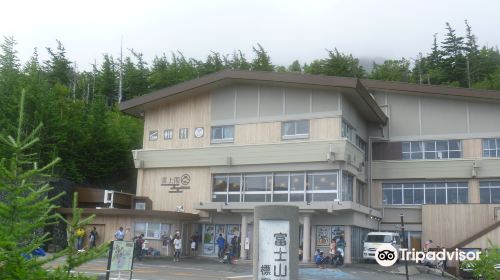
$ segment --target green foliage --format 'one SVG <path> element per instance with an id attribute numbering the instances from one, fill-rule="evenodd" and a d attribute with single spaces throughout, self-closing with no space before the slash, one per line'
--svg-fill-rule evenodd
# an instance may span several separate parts
<path id="1" fill-rule="evenodd" d="M 353 57 L 351 54 L 347 55 L 340 52 L 335 48 L 334 51 L 328 50 L 328 58 L 313 61 L 310 65 L 306 65 L 304 68 L 304 72 L 311 74 L 321 74 L 333 76 L 338 76 L 351 77 L 362 78 L 365 76 L 365 72 L 363 68 L 359 63 L 358 59 Z"/>
<path id="2" fill-rule="evenodd" d="M 370 79 L 382 80 L 407 82 L 409 79 L 410 71 L 409 67 L 411 62 L 403 58 L 400 60 L 388 60 L 384 61 L 384 63 L 380 65 L 375 63 L 373 65 L 373 69 L 370 75 Z"/>
<path id="3" fill-rule="evenodd" d="M 38 279 L 44 272 L 37 259 L 26 259 L 32 252 L 49 240 L 48 234 L 39 232 L 47 225 L 56 222 L 57 216 L 53 211 L 52 201 L 58 197 L 47 198 L 47 193 L 51 189 L 44 179 L 48 170 L 58 162 L 58 157 L 45 165 L 39 166 L 36 159 L 36 154 L 31 153 L 33 145 L 39 141 L 38 136 L 42 125 L 37 126 L 31 133 L 24 133 L 23 129 L 24 115 L 24 102 L 25 96 L 24 91 L 21 96 L 20 107 L 16 135 L 12 136 L 0 135 L 0 143 L 9 156 L 0 160 L 0 264 L 0 279 Z"/>
<path id="4" fill-rule="evenodd" d="M 257 44 L 257 48 L 253 46 L 253 52 L 255 53 L 255 57 L 252 62 L 251 65 L 251 70 L 258 71 L 273 71 L 274 67 L 271 62 L 270 56 L 268 54 L 260 44 Z"/>
<path id="5" fill-rule="evenodd" d="M 465 261 L 461 264 L 462 268 L 472 268 L 474 276 L 479 279 L 491 280 L 495 280 L 500 279 L 500 271 L 494 268 L 495 266 L 500 265 L 500 246 L 495 245 L 489 240 L 489 248 L 484 251 L 480 256 L 480 259 L 476 261 Z"/>

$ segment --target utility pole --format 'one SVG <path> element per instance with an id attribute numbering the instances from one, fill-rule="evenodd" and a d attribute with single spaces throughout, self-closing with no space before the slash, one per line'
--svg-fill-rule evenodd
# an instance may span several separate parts
<path id="1" fill-rule="evenodd" d="M 118 103 L 121 103 L 122 99 L 122 86 L 123 72 L 123 68 L 122 64 L 123 60 L 122 54 L 123 56 L 122 50 L 123 52 L 123 36 L 121 37 L 120 52 L 120 62 L 119 77 L 119 81 L 118 98 Z"/>
<path id="2" fill-rule="evenodd" d="M 400 214 L 401 222 L 401 229 L 403 238 L 403 242 L 402 246 L 406 249 L 405 254 L 408 250 L 408 246 L 407 239 L 405 234 L 404 221 L 404 217 L 403 213 Z M 409 280 L 408 267 L 408 260 L 405 255 L 404 259 L 405 265 L 405 270 L 406 280 Z"/>

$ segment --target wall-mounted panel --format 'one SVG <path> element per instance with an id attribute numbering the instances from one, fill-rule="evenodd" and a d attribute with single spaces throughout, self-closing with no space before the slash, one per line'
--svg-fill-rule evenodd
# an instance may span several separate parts
<path id="1" fill-rule="evenodd" d="M 426 97 L 420 97 L 421 107 L 422 129 L 422 135 L 456 134 L 461 133 L 467 133 L 467 119 L 466 102 L 451 99 Z"/>
<path id="2" fill-rule="evenodd" d="M 339 104 L 339 94 L 337 93 L 329 92 L 327 91 L 313 90 L 312 97 L 312 112 L 321 112 L 334 111 L 338 110 Z"/>
<path id="3" fill-rule="evenodd" d="M 285 88 L 285 114 L 297 114 L 308 113 L 310 112 L 310 108 L 311 90 L 299 88 Z"/>
<path id="4" fill-rule="evenodd" d="M 236 119 L 242 118 L 240 119 L 249 118 L 254 118 L 258 117 L 258 85 L 237 85 L 236 102 Z"/>
<path id="5" fill-rule="evenodd" d="M 390 114 L 390 131 L 391 137 L 417 136 L 420 135 L 419 110 L 419 104 L 418 97 L 414 96 L 405 95 L 399 94 L 388 94 L 388 99 Z"/>
<path id="6" fill-rule="evenodd" d="M 470 102 L 469 105 L 470 127 L 470 133 L 498 133 L 500 130 L 500 104 L 492 103 L 494 104 L 484 103 L 476 103 Z"/>
<path id="7" fill-rule="evenodd" d="M 284 114 L 283 107 L 283 89 L 278 87 L 264 86 L 260 86 L 259 114 L 261 118 L 262 117 L 275 116 L 280 116 Z"/>
<path id="8" fill-rule="evenodd" d="M 212 120 L 233 120 L 235 116 L 235 86 L 228 86 L 224 87 L 215 90 L 212 94 Z"/>

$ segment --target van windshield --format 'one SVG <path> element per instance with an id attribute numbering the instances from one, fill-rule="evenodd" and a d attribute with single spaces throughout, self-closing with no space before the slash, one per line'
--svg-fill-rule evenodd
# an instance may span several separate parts
<path id="1" fill-rule="evenodd" d="M 392 236 L 390 235 L 368 235 L 366 241 L 366 242 L 383 243 L 391 243 L 392 241 Z"/>

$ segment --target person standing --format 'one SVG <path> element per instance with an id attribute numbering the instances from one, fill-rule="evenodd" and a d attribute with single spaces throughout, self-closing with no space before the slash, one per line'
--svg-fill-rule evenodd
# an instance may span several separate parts
<path id="1" fill-rule="evenodd" d="M 331 241 L 330 248 L 330 252 L 329 250 L 331 260 L 334 260 L 336 256 L 337 252 L 337 244 L 335 239 L 332 239 Z"/>
<path id="2" fill-rule="evenodd" d="M 231 240 L 232 252 L 234 256 L 237 256 L 238 235 L 237 237 L 235 234 Z"/>
<path id="3" fill-rule="evenodd" d="M 197 242 L 193 239 L 191 241 L 191 248 L 192 256 L 196 256 L 196 246 Z"/>
<path id="4" fill-rule="evenodd" d="M 77 238 L 77 250 L 82 250 L 83 248 L 83 242 L 85 234 L 85 230 L 81 227 L 77 229 L 75 233 Z"/>
<path id="5" fill-rule="evenodd" d="M 225 248 L 225 244 L 226 242 L 222 234 L 219 234 L 219 236 L 216 241 L 218 245 L 218 250 L 219 248 L 218 255 L 219 259 L 222 259 L 224 256 Z"/>
<path id="6" fill-rule="evenodd" d="M 123 227 L 120 227 L 118 231 L 117 230 L 114 236 L 117 242 L 118 241 L 123 241 L 125 236 L 125 234 L 123 230 Z"/>
<path id="7" fill-rule="evenodd" d="M 174 262 L 179 262 L 180 258 L 180 256 L 182 245 L 182 241 L 180 237 L 176 235 L 175 239 L 174 240 L 174 247 L 175 251 L 174 256 Z"/>
<path id="8" fill-rule="evenodd" d="M 96 247 L 96 243 L 98 235 L 98 233 L 95 226 L 94 226 L 92 230 L 89 235 L 89 243 L 90 243 L 89 247 L 92 248 Z"/>

